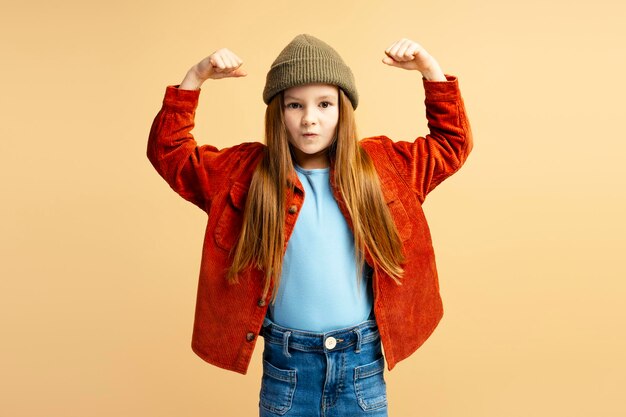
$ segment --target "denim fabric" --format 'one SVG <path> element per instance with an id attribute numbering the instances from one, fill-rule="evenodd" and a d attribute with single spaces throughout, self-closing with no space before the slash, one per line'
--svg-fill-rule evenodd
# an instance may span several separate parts
<path id="1" fill-rule="evenodd" d="M 356 326 L 323 333 L 316 333 L 290 329 L 279 326 L 266 317 L 261 331 L 265 344 L 263 355 L 263 372 L 259 403 L 260 417 L 273 416 L 339 417 L 364 416 L 387 417 L 387 407 L 386 384 L 384 378 L 384 364 L 379 333 L 375 320 L 368 320 Z"/>

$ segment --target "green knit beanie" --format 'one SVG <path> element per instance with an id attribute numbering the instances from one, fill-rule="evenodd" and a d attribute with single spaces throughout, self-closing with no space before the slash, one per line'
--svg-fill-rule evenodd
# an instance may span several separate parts
<path id="1" fill-rule="evenodd" d="M 286 89 L 295 86 L 312 83 L 325 83 L 339 86 L 349 98 L 355 110 L 358 104 L 358 97 L 353 74 L 338 53 L 328 44 L 308 34 L 300 34 L 293 39 L 281 52 L 272 65 L 266 77 L 266 83 L 263 93 L 263 101 L 268 104 L 275 95 Z"/>

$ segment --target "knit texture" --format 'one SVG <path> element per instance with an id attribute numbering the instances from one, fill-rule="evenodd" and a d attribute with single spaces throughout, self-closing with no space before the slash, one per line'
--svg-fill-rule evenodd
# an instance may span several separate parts
<path id="1" fill-rule="evenodd" d="M 341 57 L 332 47 L 319 39 L 307 34 L 300 34 L 293 39 L 281 52 L 272 65 L 266 77 L 266 83 L 263 93 L 263 101 L 268 104 L 275 95 L 288 88 L 300 85 L 314 83 L 322 83 L 336 85 L 345 91 L 355 110 L 358 104 L 358 95 L 353 74 Z"/>

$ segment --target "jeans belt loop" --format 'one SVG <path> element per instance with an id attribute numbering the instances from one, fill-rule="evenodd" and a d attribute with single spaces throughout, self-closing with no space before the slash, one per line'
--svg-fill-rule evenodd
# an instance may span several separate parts
<path id="1" fill-rule="evenodd" d="M 283 335 L 283 352 L 286 357 L 291 357 L 291 355 L 288 350 L 288 340 L 291 334 L 291 331 L 286 331 Z"/>
<path id="2" fill-rule="evenodd" d="M 360 353 L 361 351 L 361 343 L 362 337 L 361 332 L 359 328 L 353 329 L 357 336 L 357 342 L 355 350 L 356 353 Z"/>

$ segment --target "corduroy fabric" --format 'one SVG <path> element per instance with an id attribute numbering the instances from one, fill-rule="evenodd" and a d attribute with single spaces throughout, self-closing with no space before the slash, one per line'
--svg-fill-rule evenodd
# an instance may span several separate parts
<path id="1" fill-rule="evenodd" d="M 247 372 L 257 339 L 268 309 L 268 299 L 262 299 L 264 273 L 251 267 L 242 273 L 238 285 L 228 285 L 225 275 L 232 260 L 232 251 L 241 230 L 246 199 L 253 174 L 266 149 L 263 143 L 249 142 L 221 149 L 208 144 L 198 145 L 192 133 L 200 90 L 182 90 L 173 85 L 167 87 L 162 107 L 153 122 L 148 140 L 147 155 L 154 168 L 174 191 L 206 212 L 207 219 L 197 292 L 195 316 L 191 347 L 196 354 L 208 363 L 243 374 Z M 370 156 L 381 182 L 384 197 L 402 239 L 402 249 L 406 258 L 404 278 L 400 287 L 375 264 L 372 279 L 375 314 L 389 370 L 416 350 L 428 339 L 443 315 L 434 251 L 428 225 L 421 206 L 427 194 L 462 166 L 472 149 L 472 135 L 456 77 L 447 74 L 447 83 L 423 80 L 429 134 L 410 141 L 393 141 L 385 136 L 365 138 L 358 143 Z M 296 188 L 286 205 L 284 232 L 287 243 L 292 233 L 305 197 L 300 179 L 294 174 L 292 180 Z M 351 229 L 352 222 L 344 201 L 333 181 L 331 185 L 339 206 Z M 334 166 L 331 161 L 331 178 L 334 178 Z M 371 258 L 366 255 L 367 264 L 373 265 Z"/>
<path id="2" fill-rule="evenodd" d="M 355 110 L 358 104 L 358 95 L 353 74 L 341 57 L 332 47 L 319 39 L 307 34 L 302 34 L 295 37 L 281 52 L 272 65 L 266 77 L 266 83 L 263 93 L 263 101 L 268 104 L 274 96 L 282 91 L 295 86 L 313 83 L 325 83 L 339 86 L 346 94 L 350 100 Z"/>

